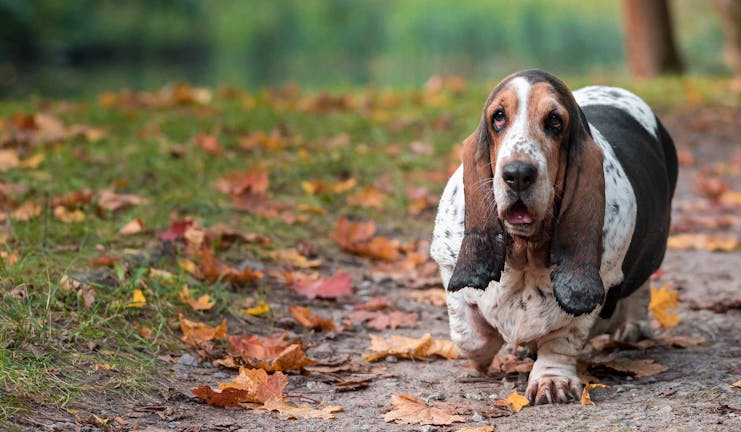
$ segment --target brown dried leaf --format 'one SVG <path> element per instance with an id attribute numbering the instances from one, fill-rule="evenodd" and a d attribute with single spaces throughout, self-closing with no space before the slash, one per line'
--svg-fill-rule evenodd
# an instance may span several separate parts
<path id="1" fill-rule="evenodd" d="M 416 327 L 418 317 L 416 313 L 408 313 L 397 311 L 375 311 L 359 310 L 351 313 L 346 318 L 353 322 L 362 321 L 367 321 L 366 326 L 379 330 L 388 329 L 386 328 L 395 329 L 398 327 Z"/>
<path id="2" fill-rule="evenodd" d="M 347 197 L 346 201 L 348 205 L 370 208 L 383 209 L 385 194 L 375 187 L 365 187 L 355 194 Z"/>
<path id="3" fill-rule="evenodd" d="M 185 319 L 182 314 L 179 314 L 179 318 L 182 334 L 181 340 L 189 345 L 196 345 L 214 339 L 221 339 L 226 336 L 227 330 L 226 319 L 223 320 L 221 324 L 215 327 L 210 327 L 203 323 Z"/>
<path id="4" fill-rule="evenodd" d="M 294 406 L 289 404 L 283 399 L 274 398 L 265 402 L 260 410 L 271 411 L 278 411 L 280 417 L 286 419 L 307 419 L 311 418 L 326 419 L 334 419 L 337 417 L 333 414 L 344 411 L 342 406 L 327 406 L 321 409 L 316 409 L 307 404 L 303 404 L 299 406 Z"/>
<path id="5" fill-rule="evenodd" d="M 203 248 L 199 252 L 200 263 L 199 268 L 200 277 L 208 281 L 224 280 L 228 282 L 241 283 L 249 282 L 263 277 L 264 275 L 261 271 L 252 269 L 245 267 L 241 270 L 228 266 L 217 261 L 210 249 Z"/>
<path id="6" fill-rule="evenodd" d="M 738 238 L 733 234 L 710 234 L 687 233 L 683 234 L 670 235 L 666 246 L 670 249 L 676 249 L 680 250 L 687 249 L 696 249 L 712 251 L 727 252 L 735 251 L 739 246 Z"/>
<path id="7" fill-rule="evenodd" d="M 276 372 L 272 375 L 268 375 L 266 371 L 262 369 L 256 369 L 240 368 L 239 374 L 232 382 L 219 384 L 220 389 L 223 391 L 229 388 L 234 388 L 244 390 L 248 392 L 247 399 L 241 402 L 263 403 L 272 398 L 279 398 L 283 397 L 283 391 L 288 383 L 288 377 L 281 372 Z"/>
<path id="8" fill-rule="evenodd" d="M 123 208 L 131 206 L 145 205 L 149 203 L 149 199 L 133 194 L 118 194 L 109 189 L 98 192 L 97 204 L 102 210 L 114 212 Z"/>
<path id="9" fill-rule="evenodd" d="M 371 362 L 379 360 L 391 355 L 401 358 L 412 359 L 423 359 L 427 357 L 436 356 L 442 357 L 448 359 L 454 359 L 458 357 L 458 353 L 452 342 L 447 340 L 434 340 L 428 332 L 422 337 L 418 339 L 395 335 L 387 339 L 371 335 L 371 344 L 369 348 L 374 353 L 368 354 L 363 354 L 363 358 Z"/>
<path id="10" fill-rule="evenodd" d="M 385 422 L 392 422 L 404 424 L 443 425 L 449 425 L 455 422 L 465 422 L 464 418 L 447 410 L 427 405 L 422 399 L 410 394 L 402 394 L 400 395 L 392 395 L 392 402 L 393 408 L 383 416 Z"/>
<path id="11" fill-rule="evenodd" d="M 352 295 L 352 276 L 347 273 L 340 271 L 336 271 L 332 276 L 318 280 L 304 279 L 294 282 L 291 286 L 292 289 L 310 299 L 319 298 L 336 298 L 345 295 Z"/>
<path id="12" fill-rule="evenodd" d="M 139 233 L 143 231 L 145 226 L 144 221 L 140 218 L 136 218 L 127 223 L 119 229 L 118 233 L 122 235 L 131 235 Z"/>
<path id="13" fill-rule="evenodd" d="M 295 305 L 291 305 L 289 310 L 293 317 L 301 324 L 306 327 L 316 330 L 337 331 L 337 328 L 333 320 L 328 318 L 322 318 L 312 314 L 308 308 Z"/>
<path id="14" fill-rule="evenodd" d="M 342 249 L 352 253 L 388 261 L 396 260 L 399 255 L 399 242 L 395 240 L 391 240 L 385 237 L 373 237 L 376 231 L 376 227 L 374 221 L 360 222 L 351 221 L 349 218 L 343 216 L 338 220 L 335 232 L 332 235 Z"/>
<path id="15" fill-rule="evenodd" d="M 633 360 L 619 359 L 606 363 L 604 366 L 620 372 L 626 373 L 637 378 L 647 377 L 661 373 L 667 370 L 668 368 L 658 363 L 654 360 L 650 359 Z"/>
<path id="16" fill-rule="evenodd" d="M 195 396 L 205 401 L 210 405 L 225 407 L 239 407 L 241 403 L 248 402 L 249 400 L 249 391 L 237 388 L 227 388 L 221 391 L 216 391 L 209 386 L 200 386 L 191 390 L 191 393 Z"/>
<path id="17" fill-rule="evenodd" d="M 217 138 L 213 135 L 202 133 L 196 136 L 194 140 L 195 144 L 206 152 L 212 155 L 219 155 L 223 153 L 223 150 L 219 143 Z"/>
<path id="18" fill-rule="evenodd" d="M 84 221 L 85 217 L 84 213 L 80 209 L 70 210 L 63 206 L 58 206 L 54 208 L 54 218 L 66 224 L 77 223 Z"/>

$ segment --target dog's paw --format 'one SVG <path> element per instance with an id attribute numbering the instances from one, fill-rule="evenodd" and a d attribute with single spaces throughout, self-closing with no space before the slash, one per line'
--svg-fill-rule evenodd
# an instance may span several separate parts
<path id="1" fill-rule="evenodd" d="M 577 377 L 573 377 L 547 375 L 537 378 L 530 378 L 525 394 L 531 405 L 536 405 L 556 403 L 566 403 L 580 399 L 582 390 L 582 385 Z"/>

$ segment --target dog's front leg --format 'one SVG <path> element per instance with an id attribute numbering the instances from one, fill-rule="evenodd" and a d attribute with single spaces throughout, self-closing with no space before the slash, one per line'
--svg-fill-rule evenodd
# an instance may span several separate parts
<path id="1" fill-rule="evenodd" d="M 577 359 L 588 338 L 589 331 L 596 318 L 588 314 L 574 319 L 572 323 L 537 340 L 537 358 L 530 373 L 526 394 L 531 404 L 564 403 L 574 400 L 580 400 L 582 385 L 577 373 Z"/>
<path id="2" fill-rule="evenodd" d="M 459 291 L 447 293 L 447 300 L 449 316 L 451 338 L 461 353 L 470 359 L 479 372 L 486 373 L 494 357 L 502 346 L 504 341 L 498 330 L 491 326 L 482 315 L 477 305 L 477 300 L 484 291 L 471 288 L 465 288 Z"/>

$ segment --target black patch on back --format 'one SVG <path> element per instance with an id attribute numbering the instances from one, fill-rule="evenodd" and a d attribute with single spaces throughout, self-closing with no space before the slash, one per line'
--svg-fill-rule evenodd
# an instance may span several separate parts
<path id="1" fill-rule="evenodd" d="M 657 140 L 643 126 L 628 113 L 615 107 L 603 105 L 591 105 L 581 107 L 588 120 L 606 139 L 615 153 L 629 180 L 635 195 L 637 207 L 636 222 L 630 245 L 622 265 L 624 279 L 622 283 L 610 289 L 600 314 L 601 318 L 609 318 L 613 314 L 617 301 L 631 294 L 647 281 L 651 274 L 659 268 L 664 257 L 671 218 L 671 202 L 676 185 L 678 170 L 676 151 L 672 139 L 657 118 Z"/>

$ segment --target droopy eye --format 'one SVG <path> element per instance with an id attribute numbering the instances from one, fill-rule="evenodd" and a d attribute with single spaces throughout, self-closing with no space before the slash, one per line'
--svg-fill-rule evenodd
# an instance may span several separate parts
<path id="1" fill-rule="evenodd" d="M 545 121 L 545 127 L 546 131 L 554 134 L 558 134 L 562 131 L 563 123 L 561 116 L 554 112 L 551 112 L 547 117 Z"/>
<path id="2" fill-rule="evenodd" d="M 492 126 L 495 131 L 498 132 L 502 130 L 506 124 L 506 116 L 503 109 L 497 109 L 492 116 Z"/>

